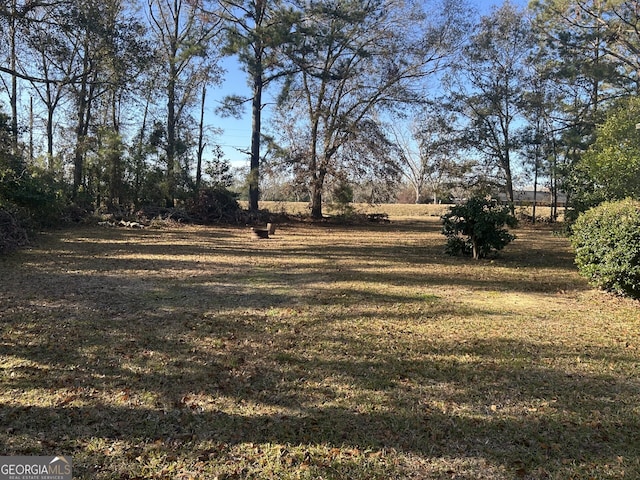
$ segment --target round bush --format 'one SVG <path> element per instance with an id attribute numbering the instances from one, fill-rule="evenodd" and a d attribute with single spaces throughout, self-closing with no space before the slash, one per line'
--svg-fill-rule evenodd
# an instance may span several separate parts
<path id="1" fill-rule="evenodd" d="M 579 216 L 573 227 L 572 243 L 576 253 L 576 263 L 581 274 L 590 280 L 590 284 L 606 290 L 634 298 L 640 298 L 640 202 L 628 199 L 621 201 L 604 203 L 587 211 Z"/>

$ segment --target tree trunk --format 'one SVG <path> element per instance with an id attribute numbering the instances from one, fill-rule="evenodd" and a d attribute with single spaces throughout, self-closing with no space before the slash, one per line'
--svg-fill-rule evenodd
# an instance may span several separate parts
<path id="1" fill-rule="evenodd" d="M 205 146 L 204 141 L 204 117 L 206 94 L 206 85 L 204 85 L 202 89 L 201 109 L 200 116 L 199 130 L 198 141 L 197 160 L 196 173 L 196 179 L 195 184 L 196 196 L 198 196 L 201 187 L 202 171 L 203 154 Z"/>
<path id="2" fill-rule="evenodd" d="M 552 158 L 550 180 L 551 201 L 551 205 L 550 222 L 552 223 L 556 221 L 558 213 L 558 200 L 557 193 L 558 195 L 557 178 L 557 146 L 555 136 L 552 136 Z"/>
<path id="3" fill-rule="evenodd" d="M 539 153 L 539 148 L 536 144 L 535 160 L 534 167 L 534 181 L 533 188 L 534 186 L 533 196 L 532 219 L 532 223 L 535 224 L 536 222 L 536 215 L 537 199 L 538 187 L 539 163 L 538 159 Z"/>
<path id="4" fill-rule="evenodd" d="M 512 215 L 515 215 L 515 202 L 513 186 L 513 179 L 511 170 L 510 155 L 509 148 L 510 150 L 510 145 L 507 139 L 505 143 L 505 150 L 504 165 L 503 165 L 505 173 L 506 185 L 505 187 L 506 189 L 507 198 L 510 204 L 509 207 Z"/>
<path id="5" fill-rule="evenodd" d="M 326 169 L 321 166 L 318 170 L 317 174 L 314 174 L 312 182 L 311 203 L 311 217 L 314 219 L 319 220 L 323 218 L 322 202 L 324 183 L 327 173 Z"/>
<path id="6" fill-rule="evenodd" d="M 312 185 L 311 206 L 311 217 L 318 220 L 323 218 L 322 205 L 322 192 L 323 188 L 321 182 L 316 180 Z"/>
<path id="7" fill-rule="evenodd" d="M 33 98 L 34 97 L 30 96 L 30 107 L 29 138 L 29 160 L 31 164 L 34 159 L 34 138 L 33 134 L 34 126 L 34 119 L 33 102 Z"/>
<path id="8" fill-rule="evenodd" d="M 472 240 L 472 252 L 473 258 L 474 260 L 478 260 L 480 257 L 479 251 L 478 242 L 477 238 L 474 237 L 470 240 Z"/>
<path id="9" fill-rule="evenodd" d="M 75 200 L 83 180 L 84 170 L 84 155 L 86 139 L 85 133 L 85 118 L 87 114 L 87 97 L 88 93 L 87 88 L 88 79 L 87 76 L 88 62 L 85 56 L 85 72 L 82 76 L 80 90 L 78 94 L 78 108 L 76 130 L 76 143 L 74 155 L 74 167 L 73 190 L 72 195 Z"/>
<path id="10" fill-rule="evenodd" d="M 167 208 L 174 207 L 175 185 L 175 173 L 174 169 L 175 165 L 176 137 L 175 98 L 176 83 L 175 78 L 176 74 L 175 69 L 175 65 L 171 62 L 170 69 L 170 77 L 167 89 L 168 96 L 167 105 L 167 134 L 166 151 L 167 173 L 167 181 L 168 189 L 165 200 Z"/>
<path id="11" fill-rule="evenodd" d="M 262 71 L 257 57 L 256 60 L 256 71 L 254 72 L 253 85 L 252 114 L 252 123 L 251 146 L 249 182 L 249 211 L 256 212 L 259 206 L 259 188 L 260 146 L 261 124 L 261 101 L 263 85 Z"/>
<path id="12" fill-rule="evenodd" d="M 10 105 L 11 109 L 11 135 L 12 143 L 11 148 L 13 155 L 17 154 L 18 142 L 18 130 L 17 107 L 17 88 L 16 61 L 17 57 L 16 46 L 16 24 L 17 8 L 15 0 L 13 0 L 10 22 L 10 68 L 12 72 L 11 77 Z"/>
<path id="13" fill-rule="evenodd" d="M 52 105 L 47 105 L 47 118 L 46 127 L 47 145 L 47 149 L 48 167 L 50 172 L 54 172 L 54 165 L 53 146 L 54 142 L 53 135 L 54 108 Z"/>
<path id="14" fill-rule="evenodd" d="M 176 117 L 176 93 L 178 73 L 177 69 L 178 53 L 178 42 L 180 31 L 180 24 L 178 0 L 174 0 L 174 15 L 171 35 L 169 57 L 168 62 L 169 66 L 167 89 L 167 135 L 166 150 L 167 172 L 167 181 L 168 189 L 165 200 L 167 208 L 174 208 L 176 186 L 175 181 L 175 176 L 176 132 L 176 128 L 178 121 Z"/>
<path id="15" fill-rule="evenodd" d="M 145 164 L 145 160 L 143 152 L 144 151 L 146 128 L 149 105 L 150 101 L 147 95 L 138 141 L 136 149 L 134 169 L 135 167 L 134 188 L 135 192 L 134 197 L 134 203 L 137 209 L 142 205 L 140 199 L 143 181 Z"/>

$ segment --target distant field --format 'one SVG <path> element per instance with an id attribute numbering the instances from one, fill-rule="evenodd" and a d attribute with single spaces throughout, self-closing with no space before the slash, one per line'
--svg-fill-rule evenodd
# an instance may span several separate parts
<path id="1" fill-rule="evenodd" d="M 422 216 L 356 227 L 291 221 L 281 225 L 270 240 L 251 240 L 249 228 L 172 225 L 138 230 L 95 226 L 44 233 L 31 247 L 0 259 L 0 452 L 4 455 L 72 455 L 75 480 L 289 479 L 374 480 L 434 479 L 497 480 L 639 479 L 640 466 L 640 304 L 591 289 L 577 273 L 568 240 L 545 227 L 517 229 L 517 239 L 496 258 L 480 261 L 445 256 L 439 217 Z"/>
<path id="2" fill-rule="evenodd" d="M 433 216 L 438 217 L 448 212 L 451 205 L 445 204 L 383 204 L 379 205 L 359 204 L 352 204 L 356 212 L 367 213 L 385 213 L 391 217 L 399 218 L 406 217 L 429 217 Z M 309 213 L 309 204 L 305 202 L 276 202 L 264 201 L 260 203 L 260 208 L 268 210 L 275 213 L 285 213 L 293 215 Z M 536 212 L 536 217 L 540 219 L 549 217 L 550 213 L 550 207 L 537 207 Z M 517 207 L 516 211 L 523 211 L 531 215 L 532 211 L 532 207 Z M 325 214 L 330 214 L 335 213 L 329 205 L 325 209 Z M 247 202 L 240 202 L 245 209 L 248 205 Z"/>

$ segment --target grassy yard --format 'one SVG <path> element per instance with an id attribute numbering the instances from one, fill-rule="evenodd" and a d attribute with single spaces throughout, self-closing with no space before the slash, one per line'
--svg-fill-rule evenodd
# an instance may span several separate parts
<path id="1" fill-rule="evenodd" d="M 418 204 L 393 204 L 373 205 L 357 203 L 351 205 L 355 212 L 378 213 L 385 213 L 392 217 L 400 217 L 404 218 L 409 217 L 440 216 L 448 212 L 450 205 Z M 261 201 L 259 206 L 272 212 L 281 212 L 291 215 L 295 215 L 299 214 L 306 215 L 310 214 L 310 204 L 306 202 L 263 201 Z M 330 206 L 324 206 L 325 213 L 332 214 L 337 212 Z M 239 202 L 243 208 L 248 208 L 248 202 Z"/>
<path id="2" fill-rule="evenodd" d="M 518 229 L 518 239 L 493 260 L 477 262 L 444 256 L 438 217 L 425 216 L 364 227 L 303 224 L 281 225 L 272 239 L 252 241 L 247 228 L 190 227 L 136 230 L 94 227 L 48 233 L 30 248 L 0 260 L 0 451 L 2 455 L 73 455 L 75 479 L 407 479 L 640 479 L 640 304 L 592 290 L 577 274 L 568 242 L 545 228 Z"/>

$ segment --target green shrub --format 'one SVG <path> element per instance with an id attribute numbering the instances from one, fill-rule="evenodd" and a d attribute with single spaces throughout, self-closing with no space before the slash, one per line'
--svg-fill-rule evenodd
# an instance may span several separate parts
<path id="1" fill-rule="evenodd" d="M 464 203 L 451 208 L 450 212 L 443 216 L 443 227 L 442 232 L 447 238 L 446 254 L 455 255 L 471 255 L 475 259 L 487 257 L 493 251 L 499 251 L 516 238 L 503 226 L 517 227 L 517 220 L 512 216 L 508 207 L 499 205 L 495 200 L 479 197 L 473 197 Z"/>
<path id="2" fill-rule="evenodd" d="M 333 210 L 337 211 L 339 216 L 346 218 L 354 216 L 355 210 L 352 204 L 354 196 L 353 188 L 347 181 L 339 181 L 332 190 L 332 195 L 333 201 L 330 206 Z"/>
<path id="3" fill-rule="evenodd" d="M 581 274 L 590 280 L 590 284 L 606 290 L 635 298 L 640 298 L 640 202 L 628 199 L 621 201 L 604 203 L 587 211 L 579 216 L 573 227 L 572 243 L 576 253 L 576 263 Z"/>
<path id="4" fill-rule="evenodd" d="M 29 165 L 20 157 L 5 152 L 0 154 L 0 206 L 13 212 L 18 213 L 17 218 L 20 223 L 27 221 L 34 226 L 50 226 L 57 225 L 61 222 L 64 210 L 68 207 L 69 203 L 62 184 L 55 179 L 53 175 L 45 170 L 33 165 Z"/>

